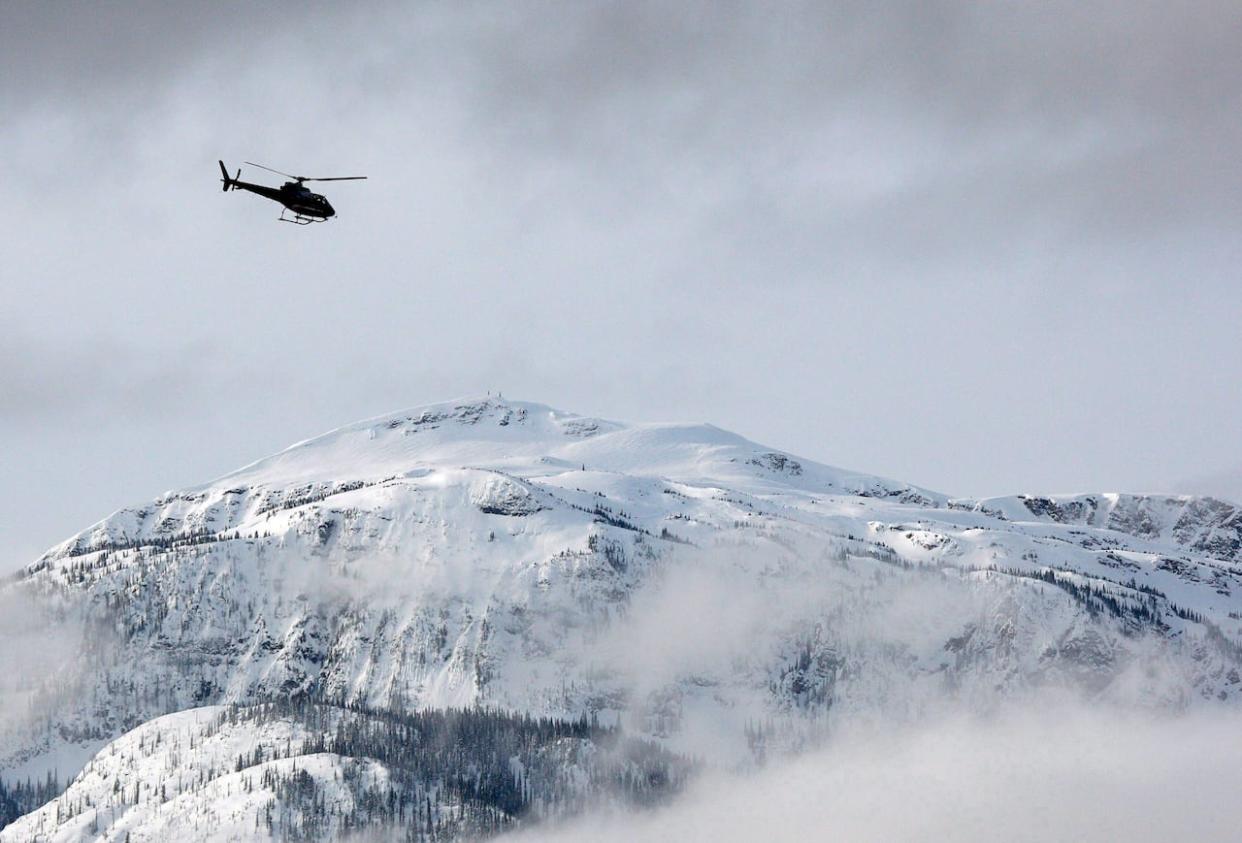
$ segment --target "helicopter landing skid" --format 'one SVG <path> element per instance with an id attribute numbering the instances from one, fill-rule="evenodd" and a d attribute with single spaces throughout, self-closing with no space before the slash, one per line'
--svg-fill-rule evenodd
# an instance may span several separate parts
<path id="1" fill-rule="evenodd" d="M 287 209 L 283 209 L 278 220 L 298 225 L 308 225 L 314 223 L 324 222 L 323 218 L 312 217 L 303 215 L 293 211 L 293 218 L 286 217 Z"/>

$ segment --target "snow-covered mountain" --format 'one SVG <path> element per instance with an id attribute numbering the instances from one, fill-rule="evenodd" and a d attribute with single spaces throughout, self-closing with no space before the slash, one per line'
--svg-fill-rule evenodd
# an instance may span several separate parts
<path id="1" fill-rule="evenodd" d="M 1236 705 L 1242 692 L 1242 511 L 1212 498 L 1114 495 L 956 499 L 908 484 L 816 464 L 707 425 L 622 424 L 491 397 L 445 403 L 361 422 L 305 442 L 209 483 L 119 511 L 44 554 L 0 594 L 36 605 L 50 629 L 75 631 L 66 662 L 0 678 L 6 701 L 0 743 L 0 781 L 74 774 L 91 753 L 134 728 L 140 745 L 153 718 L 194 708 L 296 698 L 389 713 L 477 706 L 568 719 L 586 716 L 712 763 L 740 765 L 813 739 L 842 719 L 918 717 L 937 706 L 983 707 L 1042 688 L 1153 706 Z M 67 806 L 91 791 L 105 756 L 99 755 L 39 823 L 70 829 Z M 166 833 L 160 810 L 145 808 L 120 825 L 139 841 Z M 154 793 L 143 763 L 114 772 L 120 787 Z M 249 824 L 278 794 L 249 790 L 236 815 Z M 195 775 L 181 755 L 150 776 Z M 350 781 L 376 781 L 392 771 L 370 766 Z"/>
<path id="2" fill-rule="evenodd" d="M 435 712 L 418 715 L 374 714 L 299 700 L 245 707 L 209 706 L 155 718 L 114 741 L 94 757 L 64 793 L 1 831 L 3 840 L 192 840 L 233 841 L 259 838 L 336 839 L 358 829 L 407 827 L 423 838 L 450 839 L 502 830 L 514 814 L 533 816 L 591 806 L 654 803 L 678 786 L 691 766 L 649 744 L 623 738 L 582 721 L 569 723 L 477 712 Z"/>

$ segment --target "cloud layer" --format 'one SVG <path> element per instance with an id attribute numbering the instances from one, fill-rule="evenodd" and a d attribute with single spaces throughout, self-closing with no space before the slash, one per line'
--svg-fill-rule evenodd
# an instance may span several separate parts
<path id="1" fill-rule="evenodd" d="M 512 840 L 683 841 L 921 841 L 1168 840 L 1228 841 L 1234 839 L 1242 814 L 1235 795 L 1242 782 L 1240 725 L 1235 714 L 1199 714 L 1173 719 L 1155 719 L 1120 712 L 1053 705 L 1042 710 L 1014 710 L 989 720 L 956 719 L 878 734 L 844 736 L 824 750 L 747 775 L 716 775 L 704 779 L 671 806 L 647 815 L 592 817 L 560 829 L 513 835 Z"/>

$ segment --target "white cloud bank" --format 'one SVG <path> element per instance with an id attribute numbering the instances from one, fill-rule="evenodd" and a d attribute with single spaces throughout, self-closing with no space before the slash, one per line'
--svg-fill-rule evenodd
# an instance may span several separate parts
<path id="1" fill-rule="evenodd" d="M 672 805 L 648 814 L 593 816 L 556 829 L 540 829 L 511 836 L 512 841 L 712 841 L 718 843 L 749 841 L 1054 841 L 1239 840 L 1242 818 L 1242 717 L 1213 711 L 1170 718 L 1053 705 L 983 720 L 962 718 L 906 730 L 843 737 L 830 747 L 751 775 L 709 774 Z"/>

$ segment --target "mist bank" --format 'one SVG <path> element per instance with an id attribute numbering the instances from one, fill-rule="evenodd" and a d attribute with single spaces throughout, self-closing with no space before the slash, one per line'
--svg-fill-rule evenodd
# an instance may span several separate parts
<path id="1" fill-rule="evenodd" d="M 645 813 L 593 815 L 556 828 L 539 828 L 502 837 L 507 841 L 710 841 L 724 843 L 760 840 L 922 841 L 1065 840 L 1091 841 L 1192 839 L 1202 841 L 1236 840 L 1242 817 L 1242 715 L 1221 710 L 1159 715 L 1087 706 L 1058 699 L 1010 707 L 992 716 L 951 716 L 886 731 L 872 727 L 841 733 L 822 749 L 748 773 L 706 773 L 679 799 L 665 808 Z"/>

